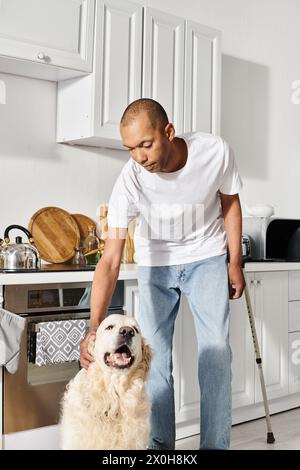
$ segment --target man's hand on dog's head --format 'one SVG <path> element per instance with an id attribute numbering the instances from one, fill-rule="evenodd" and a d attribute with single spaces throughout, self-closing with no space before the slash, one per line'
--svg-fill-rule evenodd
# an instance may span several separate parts
<path id="1" fill-rule="evenodd" d="M 89 346 L 89 344 L 92 340 L 94 342 L 96 338 L 96 332 L 97 328 L 92 328 L 83 340 L 81 341 L 80 346 L 80 366 L 83 368 L 88 369 L 89 365 L 94 361 L 94 357 L 92 356 L 88 350 Z"/>

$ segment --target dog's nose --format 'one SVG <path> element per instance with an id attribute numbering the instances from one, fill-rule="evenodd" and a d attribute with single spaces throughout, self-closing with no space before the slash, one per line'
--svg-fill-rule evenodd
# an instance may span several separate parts
<path id="1" fill-rule="evenodd" d="M 133 328 L 128 326 L 124 326 L 120 328 L 119 333 L 122 336 L 127 339 L 128 339 L 134 336 L 135 333 Z"/>

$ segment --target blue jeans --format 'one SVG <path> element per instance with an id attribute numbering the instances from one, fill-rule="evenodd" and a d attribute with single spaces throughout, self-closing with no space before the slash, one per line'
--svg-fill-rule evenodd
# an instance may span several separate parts
<path id="1" fill-rule="evenodd" d="M 194 319 L 198 345 L 198 374 L 201 396 L 201 420 L 200 449 L 228 449 L 230 444 L 231 420 L 231 351 L 229 343 L 229 298 L 227 260 L 227 255 L 223 254 L 187 264 L 151 267 L 141 266 L 138 269 L 139 297 L 139 322 L 142 333 L 152 347 L 154 352 L 147 388 L 149 398 L 152 403 L 151 430 L 149 448 L 158 449 L 175 449 L 175 413 L 172 368 L 172 345 L 174 326 L 182 293 L 186 296 Z"/>

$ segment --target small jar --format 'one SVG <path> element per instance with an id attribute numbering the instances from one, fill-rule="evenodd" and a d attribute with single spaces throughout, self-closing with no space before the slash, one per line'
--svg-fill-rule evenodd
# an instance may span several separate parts
<path id="1" fill-rule="evenodd" d="M 84 255 L 86 259 L 86 263 L 89 265 L 96 265 L 99 260 L 99 249 L 100 241 L 96 235 L 95 231 L 95 227 L 91 226 L 90 226 L 88 230 L 88 235 L 85 239 L 83 244 L 84 250 Z"/>
<path id="2" fill-rule="evenodd" d="M 73 265 L 82 266 L 87 264 L 86 261 L 86 259 L 84 255 L 84 248 L 82 247 L 76 247 L 75 250 L 75 254 L 73 258 L 72 263 Z"/>

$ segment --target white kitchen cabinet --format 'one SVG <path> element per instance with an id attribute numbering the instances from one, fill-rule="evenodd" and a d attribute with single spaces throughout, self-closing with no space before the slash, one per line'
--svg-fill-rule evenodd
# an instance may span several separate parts
<path id="1" fill-rule="evenodd" d="M 295 332 L 300 331 L 300 301 L 298 300 L 296 301 L 289 301 L 288 307 L 289 309 L 289 332 Z"/>
<path id="2" fill-rule="evenodd" d="M 254 404 L 254 371 L 256 366 L 254 360 L 254 350 L 250 326 L 245 299 L 244 294 L 240 299 L 230 300 L 230 343 L 232 351 L 232 407 L 236 408 L 249 405 Z M 254 295 L 253 288 L 250 288 L 251 282 L 254 278 L 254 274 L 247 274 L 247 282 L 249 286 L 249 292 L 253 306 L 254 300 Z"/>
<path id="3" fill-rule="evenodd" d="M 198 382 L 198 353 L 197 342 L 193 318 L 186 297 L 182 295 L 175 327 L 173 350 L 173 355 L 175 402 L 176 424 L 176 432 L 177 438 L 183 438 L 200 432 L 200 394 Z"/>
<path id="4" fill-rule="evenodd" d="M 187 20 L 186 25 L 185 56 L 185 86 L 184 109 L 184 131 L 187 132 L 200 130 L 204 132 L 216 134 L 220 134 L 220 105 L 221 101 L 220 97 L 221 77 L 221 32 Z"/>
<path id="5" fill-rule="evenodd" d="M 261 272 L 259 273 L 247 273 L 247 282 L 253 310 L 258 340 L 262 359 L 262 363 L 268 399 L 278 398 L 288 395 L 288 272 Z M 255 360 L 254 348 L 244 296 L 240 300 L 231 301 L 231 345 L 233 352 L 233 408 L 262 402 L 261 388 L 258 369 Z"/>
<path id="6" fill-rule="evenodd" d="M 1 0 L 0 5 L 0 71 L 50 80 L 61 80 L 82 75 L 92 71 L 93 37 L 95 0 Z"/>
<path id="7" fill-rule="evenodd" d="M 125 301 L 124 310 L 126 315 L 134 317 L 138 322 L 139 320 L 139 292 L 138 287 L 137 280 L 126 280 L 125 285 L 125 293 L 124 291 Z"/>
<path id="8" fill-rule="evenodd" d="M 295 393 L 300 392 L 300 331 L 292 333 L 289 334 L 289 393 Z"/>
<path id="9" fill-rule="evenodd" d="M 266 272 L 256 273 L 253 282 L 255 292 L 254 296 L 255 300 L 254 309 L 258 340 L 260 345 L 262 361 L 266 385 L 267 393 L 269 399 L 279 398 L 288 394 L 288 365 L 289 361 L 288 328 L 288 272 Z M 259 374 L 256 367 L 255 380 L 255 402 L 258 403 L 262 401 L 262 397 L 259 378 Z"/>
<path id="10" fill-rule="evenodd" d="M 247 273 L 247 279 L 261 355 L 268 400 L 288 395 L 288 272 L 261 272 L 259 273 Z M 233 352 L 233 408 L 262 402 L 261 388 L 258 369 L 255 360 L 254 349 L 244 295 L 240 300 L 231 301 L 231 345 Z"/>
<path id="11" fill-rule="evenodd" d="M 260 346 L 267 391 L 269 400 L 288 396 L 288 363 L 289 359 L 288 330 L 288 272 L 265 272 L 263 273 L 247 273 L 247 281 L 255 319 L 258 338 Z M 175 400 L 177 430 L 181 438 L 199 431 L 200 408 L 197 371 L 197 346 L 193 321 L 187 301 L 183 297 L 175 330 L 174 355 Z M 261 403 L 262 399 L 258 371 L 255 359 L 254 349 L 244 294 L 241 299 L 230 301 L 231 322 L 230 327 L 230 343 L 233 355 L 232 366 L 232 400 L 234 409 L 242 408 Z M 300 370 L 300 366 L 292 372 L 293 387 L 291 392 L 298 391 Z M 236 422 L 240 422 L 237 414 Z"/>
<path id="12" fill-rule="evenodd" d="M 8 450 L 12 451 L 25 450 L 29 451 L 32 450 L 61 450 L 60 441 L 60 425 L 51 425 L 24 431 L 3 435 L 2 440 L 3 450 Z"/>
<path id="13" fill-rule="evenodd" d="M 57 141 L 90 146 L 99 146 L 117 148 L 123 148 L 119 131 L 119 124 L 123 111 L 130 102 L 141 97 L 142 43 L 142 7 L 126 0 L 98 0 L 96 11 L 94 60 L 94 72 L 88 76 L 78 79 L 62 81 L 58 85 L 57 108 Z"/>
<path id="14" fill-rule="evenodd" d="M 300 392 L 300 272 L 296 271 L 292 272 L 289 272 L 289 297 L 290 301 L 288 302 L 289 314 L 289 393 L 295 393 Z"/>
<path id="15" fill-rule="evenodd" d="M 300 271 L 290 271 L 289 274 L 289 301 L 300 301 Z"/>
<path id="16" fill-rule="evenodd" d="M 159 102 L 164 108 L 168 115 L 169 121 L 173 123 L 177 133 L 182 133 L 184 124 L 183 117 L 184 81 L 184 52 L 185 30 L 185 20 L 175 16 L 146 7 L 144 10 L 144 32 L 143 65 L 143 97 L 151 98 Z"/>
<path id="17" fill-rule="evenodd" d="M 96 11 L 94 63 L 94 72 L 88 76 L 58 83 L 57 120 L 57 142 L 124 149 L 119 131 L 119 122 L 126 107 L 130 102 L 142 97 L 155 99 L 165 107 L 170 121 L 174 123 L 177 134 L 194 130 L 219 133 L 220 81 L 221 66 L 220 35 L 218 31 L 199 25 L 160 11 L 134 4 L 127 0 L 98 0 Z"/>

